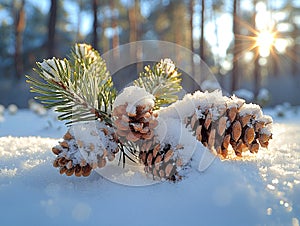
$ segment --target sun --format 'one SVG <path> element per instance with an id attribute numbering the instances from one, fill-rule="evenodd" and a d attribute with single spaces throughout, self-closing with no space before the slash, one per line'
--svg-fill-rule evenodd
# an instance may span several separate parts
<path id="1" fill-rule="evenodd" d="M 267 26 L 263 29 L 258 29 L 253 26 L 245 21 L 241 20 L 237 20 L 238 24 L 249 32 L 250 34 L 245 35 L 243 34 L 236 34 L 235 37 L 238 41 L 237 48 L 237 55 L 236 55 L 234 60 L 237 60 L 243 56 L 247 53 L 252 52 L 254 53 L 254 57 L 255 59 L 260 57 L 265 58 L 276 53 L 275 52 L 274 50 L 277 43 L 278 35 L 277 31 L 276 30 L 275 31 L 273 26 Z"/>
<path id="2" fill-rule="evenodd" d="M 268 57 L 270 54 L 270 52 L 274 45 L 275 41 L 275 33 L 269 30 L 263 30 L 265 31 L 261 31 L 257 34 L 256 41 L 256 45 L 259 49 L 259 53 L 261 57 Z"/>

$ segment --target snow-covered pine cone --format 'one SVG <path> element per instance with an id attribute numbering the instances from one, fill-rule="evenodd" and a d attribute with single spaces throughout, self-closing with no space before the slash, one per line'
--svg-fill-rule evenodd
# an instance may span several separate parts
<path id="1" fill-rule="evenodd" d="M 57 156 L 52 165 L 59 168 L 61 174 L 65 174 L 68 176 L 74 175 L 79 177 L 82 176 L 89 176 L 92 170 L 96 168 L 101 168 L 105 166 L 107 161 L 111 161 L 115 159 L 115 154 L 119 151 L 115 135 L 112 128 L 106 126 L 103 122 L 95 121 L 87 123 L 76 124 L 71 127 L 64 136 L 62 141 L 56 146 L 52 148 L 52 152 Z"/>
<path id="2" fill-rule="evenodd" d="M 158 124 L 157 118 L 157 114 L 153 113 L 152 109 L 144 105 L 140 105 L 134 106 L 133 110 L 128 111 L 128 103 L 121 105 L 114 108 L 113 113 L 113 117 L 115 117 L 114 123 L 116 128 L 116 132 L 121 142 L 131 141 L 132 142 L 137 142 L 141 140 L 143 142 L 152 141 L 154 134 L 154 129 Z"/>
<path id="3" fill-rule="evenodd" d="M 176 155 L 176 154 L 169 143 L 163 146 L 160 144 L 155 144 L 149 149 L 145 148 L 145 151 L 141 151 L 139 155 L 140 160 L 145 166 L 145 172 L 152 175 L 154 180 L 155 179 L 162 180 L 164 179 L 173 181 L 177 181 L 181 179 L 181 177 L 178 173 L 179 170 L 182 166 L 182 161 L 180 157 Z"/>
<path id="4" fill-rule="evenodd" d="M 242 156 L 242 152 L 249 150 L 252 153 L 257 153 L 260 146 L 266 148 L 268 147 L 269 141 L 272 137 L 271 129 L 272 119 L 271 117 L 263 115 L 261 110 L 258 105 L 250 104 L 244 104 L 238 112 L 235 120 L 232 124 L 231 129 L 232 138 L 234 138 L 230 140 L 230 143 L 237 156 Z M 230 127 L 228 130 L 230 133 Z"/>
<path id="5" fill-rule="evenodd" d="M 154 96 L 148 93 L 145 89 L 132 86 L 124 89 L 122 93 L 118 95 L 114 103 L 113 111 L 112 116 L 113 114 L 114 123 L 119 140 L 126 145 L 131 142 L 133 142 L 139 153 L 139 160 L 145 167 L 145 172 L 153 176 L 153 178 L 161 180 L 164 179 L 175 181 L 180 178 L 178 171 L 182 164 L 181 160 L 174 151 L 169 144 L 163 146 L 156 141 L 155 132 L 158 125 L 158 114 L 153 112 L 154 102 Z"/>
<path id="6" fill-rule="evenodd" d="M 123 92 L 118 95 L 113 105 L 113 113 L 112 111 L 114 125 L 119 139 L 122 143 L 126 143 L 127 141 L 135 143 L 147 142 L 152 140 L 154 136 L 154 129 L 158 124 L 157 118 L 157 114 L 153 113 L 154 101 L 154 96 L 149 93 L 144 89 L 139 87 L 131 86 L 124 89 Z"/>
<path id="7" fill-rule="evenodd" d="M 272 136 L 270 125 L 271 125 L 272 121 L 271 117 L 263 115 L 260 106 L 253 104 L 247 104 L 242 100 L 236 97 L 228 98 L 224 98 L 224 103 L 220 102 L 217 104 L 206 102 L 203 106 L 199 105 L 196 110 L 191 116 L 186 118 L 186 124 L 190 126 L 196 137 L 196 139 L 200 141 L 211 150 L 224 157 L 226 159 L 230 145 L 234 151 L 236 156 L 241 157 L 243 152 L 248 150 L 252 153 L 257 153 L 260 147 L 268 147 L 268 143 Z M 208 93 L 207 95 L 212 95 Z"/>

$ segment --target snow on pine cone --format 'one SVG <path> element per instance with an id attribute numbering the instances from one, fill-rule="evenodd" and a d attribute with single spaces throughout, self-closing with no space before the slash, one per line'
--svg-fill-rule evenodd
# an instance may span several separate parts
<path id="1" fill-rule="evenodd" d="M 96 121 L 83 123 L 72 125 L 64 136 L 62 141 L 56 146 L 52 148 L 53 153 L 57 155 L 57 156 L 52 165 L 59 168 L 61 174 L 65 174 L 68 176 L 74 175 L 79 177 L 82 176 L 89 176 L 92 170 L 96 168 L 101 168 L 105 166 L 107 161 L 111 161 L 115 159 L 115 155 L 118 151 L 118 147 L 113 129 L 107 126 L 102 122 Z"/>
<path id="2" fill-rule="evenodd" d="M 174 148 L 172 148 L 170 144 L 160 145 L 162 144 L 156 144 L 148 148 L 150 149 L 145 148 L 140 152 L 139 156 L 140 160 L 145 166 L 145 172 L 153 176 L 153 179 L 162 180 L 166 179 L 172 181 L 177 181 L 181 179 L 181 177 L 178 172 L 181 168 L 183 164 L 182 160 Z"/>
<path id="3" fill-rule="evenodd" d="M 152 109 L 148 109 L 146 105 L 139 105 L 135 107 L 134 113 L 131 111 L 128 112 L 126 109 L 128 108 L 128 104 L 123 104 L 125 105 L 120 105 L 116 107 L 113 111 L 113 116 L 115 117 L 114 124 L 116 128 L 116 132 L 121 142 L 131 141 L 132 142 L 145 141 L 152 140 L 154 136 L 154 128 L 157 126 L 158 122 L 156 119 L 157 115 L 152 112 Z"/>
<path id="4" fill-rule="evenodd" d="M 233 96 L 232 98 L 222 97 L 223 101 L 216 103 L 212 102 L 208 103 L 209 97 L 206 97 L 205 104 L 201 105 L 201 101 L 192 115 L 186 118 L 186 124 L 190 126 L 197 140 L 200 141 L 211 150 L 225 158 L 227 157 L 230 146 L 232 147 L 236 156 L 242 157 L 242 153 L 248 150 L 252 153 L 257 153 L 260 147 L 268 147 L 268 143 L 272 136 L 271 130 L 272 118 L 263 114 L 260 107 L 254 104 L 246 104 L 243 100 Z M 215 93 L 207 93 L 207 95 L 215 95 Z"/>
<path id="5" fill-rule="evenodd" d="M 154 102 L 154 96 L 145 91 L 145 89 L 137 87 L 128 87 L 119 95 L 118 95 L 114 103 L 113 114 L 114 123 L 119 140 L 125 144 L 129 141 L 134 143 L 138 150 L 140 163 L 142 163 L 145 167 L 145 172 L 153 177 L 153 179 L 162 180 L 168 180 L 175 181 L 180 179 L 178 172 L 182 164 L 181 158 L 178 156 L 178 152 L 169 144 L 163 145 L 158 143 L 155 135 L 158 124 L 158 114 L 153 112 Z"/>
<path id="6" fill-rule="evenodd" d="M 124 89 L 124 90 L 121 94 L 117 96 L 113 106 L 113 114 L 114 123 L 118 137 L 121 142 L 126 143 L 127 141 L 136 143 L 137 142 L 152 142 L 154 135 L 154 128 L 158 125 L 157 116 L 152 110 L 154 105 L 154 96 L 145 91 L 145 89 L 133 86 Z"/>

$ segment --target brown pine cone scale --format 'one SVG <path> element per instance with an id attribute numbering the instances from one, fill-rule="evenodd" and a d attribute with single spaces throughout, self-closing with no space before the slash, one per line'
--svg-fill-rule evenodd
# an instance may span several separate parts
<path id="1" fill-rule="evenodd" d="M 257 153 L 260 147 L 267 148 L 272 135 L 268 126 L 273 122 L 270 117 L 262 115 L 260 109 L 257 105 L 249 104 L 241 104 L 235 103 L 233 99 L 232 101 L 225 111 L 220 106 L 208 105 L 202 109 L 201 106 L 197 107 L 195 112 L 190 116 L 185 119 L 186 126 L 190 126 L 197 140 L 207 147 L 213 152 L 220 155 L 223 158 L 227 158 L 230 148 L 232 148 L 236 156 L 242 157 L 244 152 L 249 150 L 252 153 Z"/>
<path id="2" fill-rule="evenodd" d="M 174 156 L 174 151 L 169 144 L 165 145 L 162 149 L 160 144 L 155 144 L 154 147 L 147 152 L 144 151 L 140 152 L 139 157 L 141 161 L 141 163 L 145 165 L 145 172 L 153 176 L 153 179 L 157 179 L 160 180 L 164 179 L 172 181 L 176 181 L 181 179 L 181 177 L 178 172 L 180 166 L 181 167 L 182 166 L 182 162 L 180 158 Z"/>
<path id="3" fill-rule="evenodd" d="M 93 143 L 88 143 L 87 141 L 78 139 L 81 137 L 80 131 L 76 131 L 82 127 L 76 127 L 77 130 L 69 129 L 63 137 L 65 139 L 58 143 L 60 144 L 52 148 L 52 152 L 57 156 L 53 163 L 54 168 L 59 168 L 60 174 L 65 174 L 68 176 L 74 175 L 78 177 L 83 176 L 85 177 L 90 175 L 92 170 L 96 168 L 101 168 L 105 166 L 107 161 L 114 161 L 115 155 L 119 150 L 116 142 L 116 138 L 112 130 L 107 128 L 102 125 L 98 124 L 83 124 L 83 131 L 88 134 L 90 129 L 90 136 L 95 136 L 95 140 L 91 141 Z M 105 137 L 103 140 L 100 140 L 100 137 Z M 95 156 L 92 159 L 91 156 Z M 76 140 L 76 135 L 78 136 Z"/>

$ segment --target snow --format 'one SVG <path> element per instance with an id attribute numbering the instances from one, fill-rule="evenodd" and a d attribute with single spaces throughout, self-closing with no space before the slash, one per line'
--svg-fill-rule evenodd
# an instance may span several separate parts
<path id="1" fill-rule="evenodd" d="M 213 105 L 216 109 L 219 106 L 225 106 L 226 99 L 223 95 L 222 97 L 222 93 L 220 90 L 216 90 L 212 92 L 206 92 L 208 91 L 203 92 L 197 91 L 193 94 L 186 94 L 183 98 L 182 100 L 179 100 L 174 103 L 166 108 L 162 108 L 159 112 L 159 116 L 166 118 L 174 117 L 183 120 L 187 117 L 191 116 L 199 106 L 201 109 L 208 109 L 213 108 Z M 201 115 L 199 112 L 199 117 L 200 119 Z"/>
<path id="2" fill-rule="evenodd" d="M 74 50 L 75 48 L 75 54 L 79 57 L 77 58 L 82 58 L 84 56 L 87 61 L 88 59 L 90 63 L 96 59 L 97 57 L 96 53 L 93 49 L 91 45 L 85 44 L 76 44 Z"/>
<path id="3" fill-rule="evenodd" d="M 7 108 L 9 113 L 12 114 L 16 114 L 17 110 L 18 112 L 18 107 L 14 104 L 10 104 Z"/>
<path id="4" fill-rule="evenodd" d="M 176 69 L 176 67 L 174 63 L 171 59 L 167 58 L 163 59 L 161 59 L 160 63 L 157 65 L 158 67 L 159 68 L 166 72 L 167 75 L 172 74 L 171 76 L 175 77 L 179 76 L 178 75 L 175 69 Z"/>
<path id="5" fill-rule="evenodd" d="M 4 112 L 5 108 L 4 106 L 0 104 L 0 114 L 1 116 Z"/>
<path id="6" fill-rule="evenodd" d="M 256 118 L 261 118 L 262 116 L 262 111 L 259 105 L 250 103 L 251 104 L 246 104 L 241 107 L 240 112 L 239 112 L 241 116 L 248 115 L 246 114 L 251 114 L 255 115 Z"/>
<path id="7" fill-rule="evenodd" d="M 256 157 L 245 161 L 222 161 L 216 158 L 202 160 L 204 151 L 198 143 L 192 158 L 191 166 L 184 170 L 185 174 L 183 180 L 175 183 L 167 182 L 152 184 L 145 186 L 127 186 L 120 183 L 129 184 L 132 180 L 141 181 L 144 176 L 127 168 L 111 168 L 119 183 L 114 183 L 104 178 L 94 171 L 88 178 L 69 177 L 59 174 L 58 170 L 52 167 L 52 162 L 55 158 L 50 149 L 57 144 L 67 129 L 63 124 L 55 119 L 56 114 L 49 112 L 44 116 L 39 115 L 30 110 L 18 110 L 15 115 L 10 115 L 6 109 L 3 115 L 4 121 L 0 123 L 0 219 L 1 225 L 176 225 L 287 225 L 298 226 L 300 219 L 300 108 L 290 107 L 283 117 L 278 117 L 276 109 L 267 109 L 263 111 L 274 118 L 273 133 L 273 138 L 270 142 L 269 149 L 261 149 Z M 200 161 L 204 163 L 207 169 L 202 172 L 198 171 Z M 172 131 L 174 137 L 177 132 Z"/>
<path id="8" fill-rule="evenodd" d="M 38 103 L 32 99 L 31 98 L 28 102 L 29 109 L 33 111 L 35 113 L 41 116 L 45 116 L 47 113 L 47 111 L 42 104 Z"/>
<path id="9" fill-rule="evenodd" d="M 105 150 L 112 153 L 117 149 L 117 143 L 113 141 L 112 132 L 113 134 L 113 129 L 106 126 L 104 122 L 94 121 L 90 121 L 92 122 L 87 122 L 75 124 L 71 126 L 68 132 L 73 139 L 64 141 L 68 144 L 68 148 L 64 148 L 59 145 L 55 147 L 61 151 L 58 155 L 58 157 L 62 156 L 72 160 L 73 167 L 74 165 L 79 164 L 83 161 L 85 161 L 91 165 L 97 164 L 98 161 L 97 156 L 102 156 Z M 104 130 L 108 133 L 106 136 Z"/>
<path id="10" fill-rule="evenodd" d="M 0 121 L 0 136 L 37 136 L 55 138 L 59 138 L 63 136 L 66 131 L 66 127 L 63 122 L 59 122 L 57 119 L 57 114 L 52 111 L 48 111 L 45 115 L 40 115 L 36 114 L 31 111 L 20 109 L 13 115 L 9 114 L 8 110 L 4 111 L 2 124 Z"/>
<path id="11" fill-rule="evenodd" d="M 205 91 L 205 92 L 196 91 L 194 94 L 188 94 L 184 96 L 182 100 L 177 101 L 171 105 L 158 111 L 159 117 L 165 120 L 168 118 L 175 118 L 184 121 L 186 117 L 190 117 L 195 111 L 198 118 L 199 119 L 204 117 L 204 113 L 207 109 L 211 114 L 212 120 L 215 121 L 222 115 L 226 109 L 234 107 L 239 109 L 239 115 L 242 116 L 249 114 L 250 115 L 254 115 L 255 120 L 259 121 L 264 122 L 268 124 L 272 123 L 272 119 L 269 115 L 264 115 L 260 106 L 256 104 L 249 103 L 245 103 L 245 101 L 233 95 L 234 96 L 229 97 L 223 96 L 221 90 L 216 90 L 212 92 Z M 264 129 L 267 135 L 271 133 L 271 128 L 270 126 Z M 176 127 L 172 126 L 174 127 L 170 130 L 176 130 Z"/>
<path id="12" fill-rule="evenodd" d="M 136 113 L 136 107 L 140 105 L 145 105 L 149 109 L 153 107 L 154 105 L 154 101 L 155 97 L 151 94 L 147 92 L 144 88 L 142 88 L 135 86 L 129 86 L 131 87 L 126 87 L 116 98 L 113 104 L 113 108 L 117 107 L 118 106 L 128 104 L 125 112 Z"/>
<path id="13" fill-rule="evenodd" d="M 44 59 L 43 62 L 40 63 L 39 61 L 38 65 L 44 70 L 42 72 L 45 77 L 46 78 L 50 80 L 52 79 L 57 82 L 60 82 L 61 79 L 59 73 L 61 71 L 70 71 L 69 65 L 65 62 L 68 62 L 64 60 L 60 60 L 53 57 L 52 59 Z"/>
<path id="14" fill-rule="evenodd" d="M 261 116 L 258 120 L 261 122 L 264 122 L 265 124 L 269 124 L 273 123 L 273 120 L 271 116 L 267 115 L 265 115 Z"/>
<path id="15" fill-rule="evenodd" d="M 263 88 L 261 90 L 260 88 L 257 98 L 260 102 L 263 101 L 268 101 L 270 98 L 270 93 L 267 89 Z"/>
<path id="16" fill-rule="evenodd" d="M 192 156 L 197 146 L 203 150 L 206 148 L 200 143 L 198 142 L 197 141 L 188 128 L 186 128 L 184 124 L 180 121 L 176 119 L 172 118 L 167 118 L 159 117 L 158 119 L 159 123 L 157 127 L 155 128 L 155 132 L 157 136 L 158 141 L 162 144 L 170 144 L 172 148 L 176 148 L 179 144 L 183 148 L 176 150 L 176 154 L 182 159 L 183 164 L 187 164 L 190 159 Z"/>
<path id="17" fill-rule="evenodd" d="M 238 90 L 237 90 L 233 93 L 236 93 L 234 94 L 241 98 L 247 100 L 245 101 L 249 102 L 253 101 L 254 97 L 254 96 L 253 92 L 250 91 L 246 89 L 240 89 Z"/>

